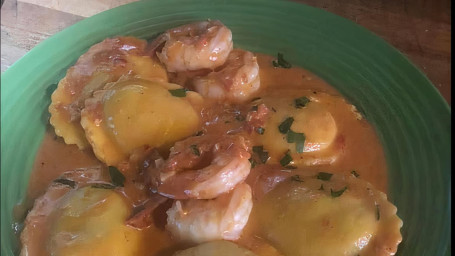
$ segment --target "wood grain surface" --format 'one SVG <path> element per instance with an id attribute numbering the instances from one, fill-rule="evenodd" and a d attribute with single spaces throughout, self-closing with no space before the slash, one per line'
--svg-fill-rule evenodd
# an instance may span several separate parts
<path id="1" fill-rule="evenodd" d="M 325 10 L 351 20 L 377 34 L 403 53 L 421 70 L 426 74 L 450 105 L 451 101 L 451 4 L 450 0 L 295 0 L 297 2 Z M 43 40 L 65 28 L 85 18 L 108 9 L 132 2 L 137 0 L 5 0 L 1 9 L 1 72 L 5 70 L 37 44 Z"/>

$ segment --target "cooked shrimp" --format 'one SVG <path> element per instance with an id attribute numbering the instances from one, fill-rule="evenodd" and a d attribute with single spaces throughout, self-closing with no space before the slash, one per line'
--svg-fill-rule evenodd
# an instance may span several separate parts
<path id="1" fill-rule="evenodd" d="M 177 72 L 204 69 L 214 69 L 219 66 L 223 65 L 233 47 L 232 36 L 231 31 L 218 20 L 212 21 L 205 21 L 193 23 L 174 28 L 167 31 L 156 39 L 151 45 L 152 49 L 156 49 L 165 43 L 161 50 L 156 52 L 157 56 L 170 72 Z"/>
<path id="2" fill-rule="evenodd" d="M 251 189 L 248 184 L 242 183 L 235 188 L 232 192 L 220 196 L 215 199 L 209 200 L 199 200 L 193 199 L 181 201 L 175 201 L 173 205 L 167 212 L 167 223 L 166 227 L 176 239 L 185 241 L 201 243 L 202 242 L 221 239 L 228 240 L 236 240 L 240 237 L 241 233 L 247 222 L 253 205 L 252 200 Z"/>
<path id="3" fill-rule="evenodd" d="M 250 133 L 260 128 L 264 127 L 270 112 L 269 108 L 264 104 L 263 103 L 259 105 L 258 104 L 257 109 L 253 109 L 248 112 L 246 118 L 245 129 Z"/>
<path id="4" fill-rule="evenodd" d="M 236 135 L 226 135 L 221 137 L 212 135 L 191 137 L 183 141 L 177 142 L 171 150 L 169 158 L 164 163 L 161 167 L 157 169 L 158 174 L 157 183 L 157 191 L 161 194 L 170 198 L 177 199 L 186 199 L 190 198 L 201 199 L 212 199 L 219 195 L 230 191 L 238 184 L 244 181 L 250 172 L 251 166 L 249 161 L 250 155 L 245 141 L 243 137 Z"/>
<path id="5" fill-rule="evenodd" d="M 193 79 L 193 83 L 195 90 L 205 97 L 221 100 L 226 100 L 234 102 L 242 102 L 249 99 L 260 87 L 259 68 L 256 58 L 251 52 L 238 49 L 235 49 L 230 53 L 226 62 L 223 66 L 221 70 L 209 73 L 206 77 L 197 77 Z"/>

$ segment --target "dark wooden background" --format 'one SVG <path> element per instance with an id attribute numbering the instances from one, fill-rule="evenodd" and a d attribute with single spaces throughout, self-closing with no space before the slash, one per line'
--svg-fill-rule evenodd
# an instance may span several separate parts
<path id="1" fill-rule="evenodd" d="M 383 38 L 403 53 L 425 73 L 449 104 L 451 104 L 451 0 L 445 0 L 325 0 L 298 0 L 294 2 L 302 3 L 325 10 L 349 19 L 366 28 Z"/>
<path id="2" fill-rule="evenodd" d="M 447 101 L 451 105 L 451 0 L 294 0 L 294 1 L 323 9 L 351 20 L 373 32 L 387 41 L 403 53 L 424 72 Z M 19 58 L 41 41 L 70 25 L 84 18 L 114 7 L 137 0 L 6 0 L 2 7 L 1 14 L 1 71 L 5 70 Z"/>

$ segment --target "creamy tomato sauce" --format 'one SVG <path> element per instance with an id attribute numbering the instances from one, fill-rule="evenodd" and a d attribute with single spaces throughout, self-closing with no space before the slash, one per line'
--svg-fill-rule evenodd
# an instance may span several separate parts
<path id="1" fill-rule="evenodd" d="M 379 140 L 372 126 L 364 119 L 356 118 L 349 104 L 343 105 L 336 102 L 328 105 L 328 109 L 332 115 L 337 127 L 337 133 L 343 136 L 337 138 L 343 142 L 341 154 L 333 163 L 309 166 L 297 161 L 296 165 L 301 170 L 308 170 L 335 173 L 349 173 L 354 170 L 364 180 L 369 182 L 380 191 L 386 192 L 387 178 L 385 157 Z M 41 147 L 37 155 L 30 180 L 25 207 L 30 207 L 33 200 L 44 193 L 49 184 L 64 172 L 78 168 L 84 168 L 105 165 L 97 159 L 90 149 L 81 151 L 74 145 L 66 145 L 61 138 L 55 136 L 53 129 L 49 129 L 46 133 Z M 342 97 L 337 91 L 321 79 L 304 69 L 297 67 L 286 69 L 273 67 L 272 62 L 275 58 L 257 53 L 258 63 L 260 67 L 261 88 L 255 96 L 263 98 L 269 97 L 267 102 L 270 107 L 274 105 L 273 96 L 279 96 L 292 98 L 298 96 L 295 91 L 312 90 L 315 94 L 324 93 L 333 96 Z M 234 133 L 242 128 L 244 124 L 244 119 L 253 104 L 249 102 L 227 106 L 208 99 L 204 104 L 202 110 L 202 132 L 213 134 Z M 148 234 L 143 246 L 142 255 L 160 255 L 159 252 L 166 254 L 174 250 L 185 247 L 174 242 L 164 229 L 166 208 L 162 207 L 156 215 L 159 222 L 144 230 Z M 239 243 L 261 255 L 273 255 L 277 251 L 265 242 L 251 229 L 251 225 L 248 225 Z M 138 207 L 143 200 L 148 191 L 129 187 L 127 183 L 122 193 L 132 208 Z M 46 232 L 34 232 L 36 250 L 40 252 L 32 255 L 45 255 L 45 244 Z M 247 132 L 243 131 L 240 133 L 250 141 L 251 146 L 264 144 L 261 140 L 261 135 L 255 132 Z M 280 159 L 271 152 L 269 162 L 277 164 Z M 185 78 L 180 76 L 173 79 L 177 82 L 184 83 Z M 253 222 L 257 216 L 253 214 L 248 222 Z M 276 127 L 265 127 L 265 129 L 276 129 Z M 157 243 L 149 241 L 161 241 Z"/>

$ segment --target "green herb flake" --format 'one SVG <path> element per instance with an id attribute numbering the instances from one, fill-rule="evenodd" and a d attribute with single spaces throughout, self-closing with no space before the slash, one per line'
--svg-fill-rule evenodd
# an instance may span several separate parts
<path id="1" fill-rule="evenodd" d="M 169 92 L 170 92 L 172 96 L 177 97 L 185 97 L 186 95 L 186 91 L 188 91 L 184 88 L 181 88 L 177 89 L 169 90 Z"/>
<path id="2" fill-rule="evenodd" d="M 260 155 L 260 159 L 263 164 L 264 164 L 268 161 L 269 157 L 269 155 L 267 151 L 265 151 Z"/>
<path id="3" fill-rule="evenodd" d="M 344 187 L 343 189 L 337 191 L 333 191 L 331 188 L 331 196 L 334 198 L 341 196 L 345 191 L 347 188 L 348 187 Z"/>
<path id="4" fill-rule="evenodd" d="M 322 183 L 320 187 L 318 190 L 324 190 L 324 187 Z"/>
<path id="5" fill-rule="evenodd" d="M 244 116 L 239 114 L 240 115 L 236 115 L 235 118 L 237 121 L 244 121 L 245 119 L 245 117 Z"/>
<path id="6" fill-rule="evenodd" d="M 256 105 L 252 106 L 251 111 L 258 111 L 258 107 L 259 106 Z"/>
<path id="7" fill-rule="evenodd" d="M 94 183 L 96 184 L 92 184 L 91 187 L 93 188 L 108 189 L 114 189 L 117 187 L 111 184 L 105 183 Z"/>
<path id="8" fill-rule="evenodd" d="M 351 174 L 355 176 L 356 178 L 360 176 L 354 169 L 353 171 L 352 169 Z"/>
<path id="9" fill-rule="evenodd" d="M 304 96 L 305 97 L 301 97 L 294 100 L 294 106 L 297 108 L 302 108 L 306 106 L 310 101 L 309 98 L 308 98 Z"/>
<path id="10" fill-rule="evenodd" d="M 251 165 L 251 169 L 253 169 L 256 165 L 257 164 L 255 160 L 252 158 L 250 158 L 249 161 Z"/>
<path id="11" fill-rule="evenodd" d="M 279 125 L 278 130 L 279 128 L 280 133 L 285 134 L 287 134 L 289 132 L 290 128 L 291 127 L 293 122 L 294 122 L 294 118 L 293 117 L 289 117 L 287 118 Z"/>
<path id="12" fill-rule="evenodd" d="M 279 67 L 279 65 L 277 61 L 278 60 L 273 60 L 272 63 L 273 67 Z"/>
<path id="13" fill-rule="evenodd" d="M 252 151 L 257 154 L 261 162 L 261 163 L 265 164 L 268 160 L 269 159 L 269 155 L 267 151 L 264 151 L 263 146 L 253 146 Z"/>
<path id="14" fill-rule="evenodd" d="M 302 139 L 302 135 L 303 135 L 303 139 L 305 139 L 304 135 L 302 134 L 304 133 L 297 133 L 291 130 L 289 130 L 286 135 L 287 135 L 286 138 L 288 143 L 295 143 L 297 141 Z"/>
<path id="15" fill-rule="evenodd" d="M 289 62 L 285 60 L 282 53 L 278 53 L 277 56 L 277 60 L 273 60 L 272 63 L 272 64 L 274 67 L 287 68 L 291 68 L 292 66 Z"/>
<path id="16" fill-rule="evenodd" d="M 256 132 L 261 135 L 264 134 L 265 130 L 266 129 L 262 127 L 258 127 L 257 129 L 256 127 Z"/>
<path id="17" fill-rule="evenodd" d="M 254 146 L 253 145 L 252 150 L 254 153 L 258 153 L 263 152 L 263 146 Z"/>
<path id="18" fill-rule="evenodd" d="M 299 182 L 303 182 L 304 180 L 298 175 L 293 175 L 292 177 L 291 175 L 291 180 Z"/>
<path id="19" fill-rule="evenodd" d="M 108 167 L 111 180 L 113 185 L 119 187 L 123 187 L 124 185 L 125 180 L 125 176 L 115 167 L 114 166 L 110 166 Z"/>
<path id="20" fill-rule="evenodd" d="M 289 130 L 287 134 L 287 142 L 290 143 L 296 143 L 296 151 L 299 153 L 303 153 L 304 151 L 304 145 L 306 138 L 305 134 L 303 133 L 298 133 L 294 132 L 291 130 Z"/>
<path id="21" fill-rule="evenodd" d="M 304 151 L 304 141 L 298 141 L 300 142 L 296 142 L 296 149 L 297 153 L 303 153 Z"/>
<path id="22" fill-rule="evenodd" d="M 333 174 L 332 173 L 320 172 L 319 172 L 317 176 L 317 180 L 318 179 L 326 181 L 329 181 L 331 178 Z"/>
<path id="23" fill-rule="evenodd" d="M 379 205 L 378 204 L 374 205 L 376 206 L 376 218 L 378 222 L 380 219 L 380 212 Z"/>
<path id="24" fill-rule="evenodd" d="M 290 154 L 290 151 L 288 150 L 280 161 L 281 166 L 286 166 L 290 163 L 291 163 L 293 159 L 292 158 Z"/>
<path id="25" fill-rule="evenodd" d="M 69 186 L 72 188 L 75 188 L 76 187 L 76 183 L 75 181 L 62 178 L 60 178 L 55 180 L 52 182 L 58 183 Z"/>
<path id="26" fill-rule="evenodd" d="M 190 146 L 190 148 L 193 154 L 197 156 L 200 156 L 200 152 L 197 146 L 198 145 L 194 145 L 194 144 Z"/>

